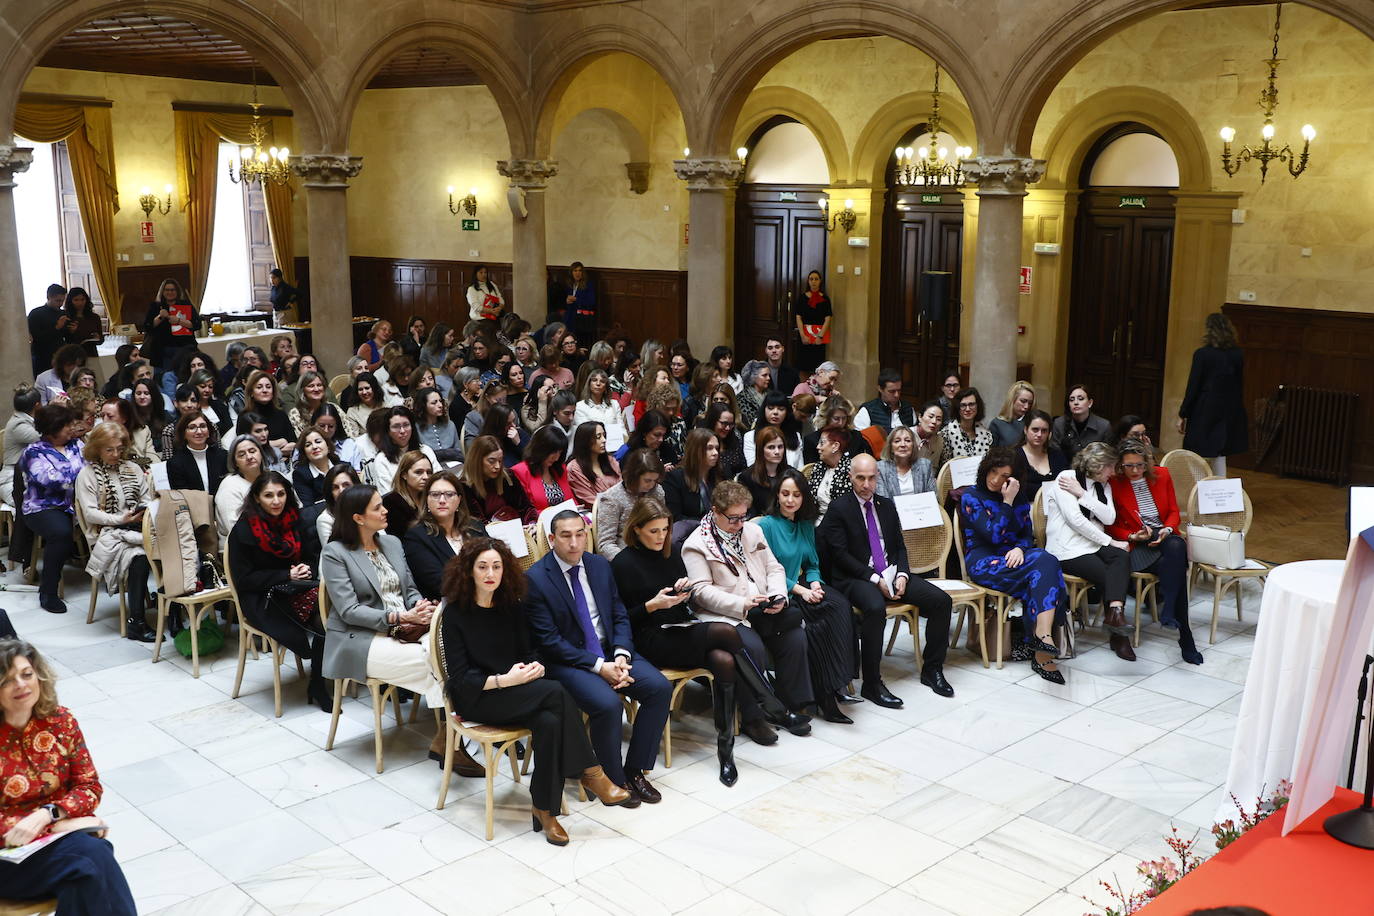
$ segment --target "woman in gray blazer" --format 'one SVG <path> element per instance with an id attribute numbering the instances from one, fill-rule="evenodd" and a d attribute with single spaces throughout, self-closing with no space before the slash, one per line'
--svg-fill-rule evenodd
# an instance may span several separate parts
<path id="1" fill-rule="evenodd" d="M 909 427 L 897 426 L 890 432 L 878 465 L 877 493 L 890 499 L 899 495 L 935 491 L 935 481 L 930 459 L 918 457 L 915 434 Z"/>
<path id="2" fill-rule="evenodd" d="M 360 484 L 346 489 L 337 500 L 334 526 L 320 561 L 321 584 L 330 600 L 322 672 L 327 679 L 347 678 L 362 682 L 371 677 L 424 696 L 432 709 L 442 708 L 444 686 L 433 676 L 429 663 L 428 627 L 437 604 L 420 596 L 409 570 L 400 539 L 386 534 L 387 511 L 376 488 Z M 444 734 L 442 724 L 430 749 L 431 758 L 442 761 Z M 426 628 L 419 640 L 403 642 L 396 637 L 415 624 Z"/>

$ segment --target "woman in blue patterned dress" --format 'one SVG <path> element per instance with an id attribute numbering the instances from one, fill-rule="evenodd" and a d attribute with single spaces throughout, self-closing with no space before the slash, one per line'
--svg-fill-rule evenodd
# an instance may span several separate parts
<path id="1" fill-rule="evenodd" d="M 1013 453 L 1007 448 L 994 448 L 982 459 L 977 474 L 978 484 L 964 494 L 959 504 L 968 578 L 974 583 L 1012 595 L 1020 601 L 1025 614 L 1028 648 L 1033 651 L 1032 668 L 1038 675 L 1054 683 L 1063 684 L 1065 679 L 1052 660 L 1059 654 L 1050 637 L 1055 617 L 1064 611 L 1066 591 L 1058 559 L 1044 550 L 1035 548 L 1029 503 L 1017 500 L 1021 486 L 1012 473 Z"/>

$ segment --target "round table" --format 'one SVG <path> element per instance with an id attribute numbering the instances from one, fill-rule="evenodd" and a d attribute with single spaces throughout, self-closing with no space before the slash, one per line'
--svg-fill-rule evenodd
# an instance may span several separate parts
<path id="1" fill-rule="evenodd" d="M 1226 784 L 1228 796 L 1218 809 L 1218 820 L 1236 816 L 1230 793 L 1248 810 L 1253 808 L 1257 798 L 1271 794 L 1281 780 L 1291 779 L 1297 744 L 1306 711 L 1324 661 L 1337 598 L 1345 566 L 1345 560 L 1308 560 L 1281 565 L 1271 570 L 1265 587 L 1258 626 L 1232 749 Z"/>

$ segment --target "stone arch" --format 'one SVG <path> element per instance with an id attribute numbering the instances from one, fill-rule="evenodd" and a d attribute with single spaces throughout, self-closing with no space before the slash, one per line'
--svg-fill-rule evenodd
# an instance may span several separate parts
<path id="1" fill-rule="evenodd" d="M 760 125 L 776 115 L 785 115 L 807 127 L 819 143 L 825 156 L 832 184 L 848 180 L 850 161 L 842 131 L 830 112 L 812 96 L 790 87 L 769 85 L 757 88 L 747 99 L 735 126 L 730 148 L 735 149 L 746 143 Z"/>
<path id="2" fill-rule="evenodd" d="M 919 91 L 904 94 L 887 102 L 872 116 L 861 132 L 855 144 L 853 159 L 854 178 L 855 182 L 869 182 L 876 188 L 885 185 L 887 170 L 893 158 L 893 151 L 902 136 L 914 125 L 926 121 L 930 113 L 931 100 L 929 91 Z M 974 120 L 969 108 L 956 99 L 942 93 L 941 104 L 941 117 L 945 130 L 959 138 L 960 142 L 977 149 Z"/>
<path id="3" fill-rule="evenodd" d="M 206 26 L 241 44 L 276 81 L 293 109 L 293 130 L 302 151 L 330 150 L 325 144 L 333 132 L 333 109 L 326 84 L 316 76 L 315 63 L 325 56 L 308 23 L 278 5 L 270 16 L 248 0 L 151 0 L 139 8 L 143 12 L 165 14 Z M 0 121 L 8 134 L 22 88 L 30 72 L 50 46 L 77 27 L 96 18 L 129 10 L 127 3 L 104 0 L 51 0 L 47 2 L 21 5 L 30 16 L 25 23 L 17 8 L 8 12 L 8 24 L 16 38 L 0 61 Z"/>
<path id="4" fill-rule="evenodd" d="M 551 142 L 557 139 L 565 127 L 582 114 L 593 112 L 607 117 L 612 123 L 629 153 L 630 161 L 645 162 L 649 160 L 649 147 L 644 132 L 624 113 L 616 107 L 608 106 L 599 106 L 581 109 L 560 120 Z"/>
<path id="5" fill-rule="evenodd" d="M 781 59 L 809 44 L 830 38 L 852 37 L 856 34 L 875 34 L 891 37 L 912 46 L 938 61 L 966 99 L 975 124 L 992 117 L 993 107 L 982 75 L 974 59 L 940 22 L 898 6 L 877 7 L 852 0 L 832 0 L 808 7 L 806 16 L 800 17 L 792 10 L 782 11 L 730 46 L 719 48 L 714 58 L 723 61 L 709 85 L 704 110 L 703 129 L 704 155 L 728 155 L 730 140 L 749 96 L 760 79 Z"/>
<path id="6" fill-rule="evenodd" d="M 1190 6 L 1180 0 L 1101 0 L 1083 9 L 1075 7 L 1056 17 L 1044 17 L 1041 31 L 1027 44 L 1025 52 L 1011 64 L 1004 82 L 1001 100 L 991 124 L 992 129 L 1014 149 L 1024 151 L 1030 148 L 1039 115 L 1054 89 L 1073 66 L 1107 38 L 1133 24 L 1158 14 Z M 1302 0 L 1300 5 L 1328 14 L 1374 39 L 1374 6 L 1360 0 Z"/>
<path id="7" fill-rule="evenodd" d="M 353 116 L 368 84 L 385 63 L 398 53 L 419 45 L 437 45 L 453 49 L 469 64 L 492 94 L 502 115 L 513 155 L 529 146 L 532 134 L 532 125 L 528 107 L 524 104 L 523 77 L 507 62 L 511 59 L 481 37 L 481 31 L 462 23 L 421 20 L 402 26 L 384 35 L 368 47 L 350 73 L 348 87 L 340 102 L 341 115 L 338 141 L 346 149 Z"/>
<path id="8" fill-rule="evenodd" d="M 1120 122 L 1139 122 L 1157 132 L 1171 147 L 1179 164 L 1180 191 L 1208 191 L 1212 189 L 1212 168 L 1211 153 L 1197 124 L 1187 110 L 1168 95 L 1147 87 L 1125 86 L 1104 90 L 1086 98 L 1063 116 L 1048 139 L 1043 156 L 1047 164 L 1046 174 L 1039 186 L 1049 189 L 1071 189 L 1077 187 L 1079 174 L 1093 142 L 1106 130 Z"/>
<path id="9" fill-rule="evenodd" d="M 534 94 L 534 129 L 531 154 L 537 158 L 546 157 L 551 145 L 562 101 L 577 77 L 595 61 L 612 54 L 623 53 L 648 66 L 667 86 L 682 117 L 690 145 L 693 134 L 693 109 L 684 104 L 683 86 L 687 83 L 674 63 L 677 57 L 673 50 L 639 33 L 606 25 L 592 27 L 570 35 L 560 36 L 552 57 L 542 69 L 537 84 L 543 87 Z"/>

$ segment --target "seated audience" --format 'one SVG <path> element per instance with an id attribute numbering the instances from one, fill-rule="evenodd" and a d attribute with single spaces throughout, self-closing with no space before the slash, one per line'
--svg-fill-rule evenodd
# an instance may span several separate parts
<path id="1" fill-rule="evenodd" d="M 1108 421 L 1092 412 L 1093 401 L 1087 388 L 1079 383 L 1068 387 L 1065 413 L 1054 420 L 1049 448 L 1062 452 L 1066 462 L 1070 462 L 1078 450 L 1090 442 L 1107 441 L 1111 434 L 1111 427 Z"/>
<path id="2" fill-rule="evenodd" d="M 356 469 L 345 462 L 333 466 L 326 474 L 324 480 L 324 505 L 315 523 L 319 544 L 328 543 L 333 528 L 338 497 L 351 486 L 359 485 L 362 481 Z"/>
<path id="3" fill-rule="evenodd" d="M 992 446 L 993 434 L 982 424 L 985 414 L 984 402 L 976 388 L 969 387 L 957 392 L 955 399 L 956 411 L 955 418 L 946 425 L 942 433 L 951 458 L 983 457 Z"/>
<path id="4" fill-rule="evenodd" d="M 324 499 L 324 476 L 340 459 L 321 430 L 310 426 L 297 439 L 297 460 L 292 475 L 292 484 L 297 498 L 302 507 L 312 506 Z"/>
<path id="5" fill-rule="evenodd" d="M 239 414 L 235 426 L 236 434 L 250 434 L 259 444 L 263 457 L 264 469 L 275 470 L 285 475 L 289 473 L 290 463 L 271 443 L 270 429 L 264 418 L 251 410 Z"/>
<path id="6" fill-rule="evenodd" d="M 344 411 L 345 430 L 349 438 L 357 439 L 365 436 L 368 416 L 373 412 L 386 406 L 382 387 L 372 372 L 364 372 L 354 377 L 349 388 L 344 391 L 340 404 Z"/>
<path id="7" fill-rule="evenodd" d="M 743 429 L 753 429 L 761 411 L 764 399 L 771 388 L 771 370 L 766 362 L 759 360 L 751 360 L 744 365 L 741 375 L 742 387 L 737 395 L 740 412 L 740 424 Z"/>
<path id="8" fill-rule="evenodd" d="M 202 490 L 214 496 L 227 472 L 227 451 L 210 443 L 212 426 L 204 416 L 197 411 L 183 416 L 177 421 L 174 434 L 172 454 L 166 463 L 169 487 L 174 489 Z"/>
<path id="9" fill-rule="evenodd" d="M 423 453 L 429 460 L 432 468 L 441 467 L 437 457 L 429 446 L 422 443 L 416 429 L 413 416 L 409 408 L 398 405 L 386 409 L 374 430 L 370 430 L 370 440 L 375 450 L 374 457 L 364 463 L 364 475 L 381 493 L 391 492 L 401 457 L 408 452 L 417 451 Z"/>
<path id="10" fill-rule="evenodd" d="M 404 551 L 418 590 L 424 597 L 438 601 L 443 595 L 442 583 L 445 566 L 459 554 L 466 539 L 485 536 L 485 528 L 468 514 L 462 495 L 462 479 L 455 471 L 443 470 L 431 476 L 420 493 L 421 511 L 417 522 L 408 529 L 402 539 Z"/>
<path id="11" fill-rule="evenodd" d="M 468 448 L 479 436 L 489 436 L 496 439 L 502 446 L 503 462 L 508 469 L 523 460 L 524 450 L 528 445 L 530 435 L 520 423 L 516 415 L 509 406 L 502 404 L 494 404 L 487 409 L 480 428 L 475 432 L 464 437 Z M 469 414 L 469 419 L 475 415 L 475 411 Z"/>
<path id="12" fill-rule="evenodd" d="M 483 524 L 518 519 L 527 524 L 533 523 L 538 513 L 532 504 L 524 486 L 514 478 L 504 465 L 501 444 L 494 437 L 481 436 L 471 444 L 462 470 L 463 484 L 463 497 L 470 515 Z"/>
<path id="13" fill-rule="evenodd" d="M 751 436 L 755 441 L 755 459 L 751 465 L 737 474 L 734 479 L 745 486 L 751 494 L 750 516 L 755 517 L 768 512 L 772 503 L 774 490 L 782 473 L 789 468 L 783 435 L 777 427 L 761 426 Z"/>
<path id="14" fill-rule="evenodd" d="M 352 465 L 356 470 L 361 469 L 364 456 L 357 442 L 346 435 L 343 417 L 338 407 L 331 403 L 323 405 L 310 416 L 310 425 L 324 435 L 331 451 L 338 455 L 338 460 Z"/>
<path id="15" fill-rule="evenodd" d="M 387 533 L 400 540 L 416 520 L 423 508 L 421 493 L 436 468 L 429 458 L 421 452 L 415 451 L 402 454 L 394 479 L 392 490 L 383 496 L 383 502 L 388 514 Z"/>
<path id="16" fill-rule="evenodd" d="M 169 461 L 176 444 L 175 438 L 178 421 L 185 416 L 193 414 L 201 415 L 199 394 L 188 384 L 178 386 L 174 400 L 175 413 L 164 426 L 160 435 L 160 453 L 162 460 Z M 220 445 L 220 434 L 214 423 L 210 421 L 210 445 Z"/>
<path id="17" fill-rule="evenodd" d="M 819 460 L 808 466 L 807 482 L 821 514 L 825 514 L 834 500 L 851 490 L 850 474 L 851 458 L 845 451 L 844 445 L 847 440 L 845 435 L 841 430 L 827 429 L 820 433 Z"/>
<path id="18" fill-rule="evenodd" d="M 699 425 L 715 434 L 720 450 L 719 466 L 722 479 L 733 479 L 748 466 L 744 453 L 743 440 L 735 425 L 735 414 L 728 404 L 720 402 L 713 402 L 708 407 Z"/>
<path id="19" fill-rule="evenodd" d="M 246 388 L 248 395 L 245 406 L 246 410 L 256 413 L 268 424 L 269 444 L 286 458 L 290 459 L 294 450 L 296 436 L 288 416 L 281 406 L 277 394 L 277 382 L 270 372 L 260 371 L 248 377 Z"/>
<path id="20" fill-rule="evenodd" d="M 626 521 L 635 502 L 642 497 L 649 497 L 664 503 L 664 492 L 659 483 L 663 475 L 663 465 L 650 449 L 636 449 L 625 458 L 620 482 L 603 493 L 597 506 L 595 519 L 596 535 L 595 552 L 612 561 L 625 547 L 623 533 Z"/>
<path id="21" fill-rule="evenodd" d="M 296 387 L 296 394 L 294 404 L 287 412 L 294 434 L 298 436 L 311 426 L 311 416 L 329 402 L 329 391 L 326 380 L 322 374 L 314 371 L 307 371 L 302 374 Z"/>
<path id="22" fill-rule="evenodd" d="M 888 436 L 878 466 L 877 492 L 888 500 L 897 496 L 934 491 L 936 483 L 930 461 L 917 455 L 916 432 L 905 426 L 899 425 L 894 427 Z"/>
<path id="23" fill-rule="evenodd" d="M 922 405 L 919 411 L 916 425 L 913 429 L 916 439 L 916 456 L 930 461 L 932 473 L 938 476 L 943 465 L 953 457 L 942 433 L 946 411 L 939 401 L 933 400 Z"/>
<path id="24" fill-rule="evenodd" d="M 266 469 L 261 445 L 250 435 L 242 434 L 233 438 L 227 451 L 227 472 L 214 496 L 217 525 L 222 549 L 242 512 L 247 495 L 253 484 Z"/>
<path id="25" fill-rule="evenodd" d="M 450 419 L 447 405 L 436 387 L 424 387 L 417 390 L 413 397 L 419 422 L 419 433 L 421 441 L 432 449 L 436 455 L 446 452 L 455 457 L 459 457 L 459 428 Z"/>
<path id="26" fill-rule="evenodd" d="M 1154 445 L 1148 433 L 1147 425 L 1143 418 L 1136 415 L 1128 414 L 1117 421 L 1108 443 L 1114 446 L 1128 439 L 1134 439 L 1153 449 Z"/>
<path id="27" fill-rule="evenodd" d="M 810 394 L 820 402 L 838 393 L 836 388 L 841 372 L 837 364 L 832 361 L 826 360 L 818 365 L 809 377 L 799 382 L 790 393 L 794 397 L 803 394 Z"/>
<path id="28" fill-rule="evenodd" d="M 66 613 L 66 604 L 57 596 L 62 570 L 73 551 L 74 484 L 85 463 L 82 453 L 82 444 L 76 436 L 79 420 L 72 408 L 62 401 L 37 407 L 35 411 L 34 424 L 40 438 L 25 448 L 16 463 L 16 475 L 22 475 L 24 483 L 23 498 L 18 502 L 23 523 L 32 534 L 43 539 L 43 558 L 39 589 L 39 606 L 52 613 Z"/>
<path id="29" fill-rule="evenodd" d="M 35 425 L 35 412 L 41 401 L 40 392 L 29 384 L 21 384 L 15 388 L 12 400 L 13 414 L 5 423 L 4 434 L 3 467 L 0 467 L 0 501 L 9 506 L 15 506 L 14 489 L 15 466 L 21 454 L 27 447 L 40 439 L 40 435 Z"/>
<path id="30" fill-rule="evenodd" d="M 590 508 L 595 504 L 598 495 L 620 483 L 620 470 L 616 460 L 607 453 L 607 434 L 605 426 L 598 420 L 586 420 L 576 427 L 572 457 L 567 464 L 567 478 L 574 498 L 580 505 Z"/>
<path id="31" fill-rule="evenodd" d="M 511 472 L 524 489 L 530 504 L 538 512 L 572 499 L 571 485 L 568 479 L 565 459 L 567 440 L 561 429 L 555 423 L 537 430 L 525 451 L 525 459 L 512 468 Z"/>
<path id="32" fill-rule="evenodd" d="M 139 420 L 129 402 L 116 397 L 112 397 L 105 400 L 100 406 L 98 417 L 101 422 L 114 422 L 124 428 L 129 437 L 129 448 L 128 457 L 145 470 L 158 458 L 157 453 L 153 450 L 152 439 L 149 429 Z"/>
<path id="33" fill-rule="evenodd" d="M 36 376 L 34 384 L 44 404 L 49 403 L 57 396 L 67 390 L 70 377 L 75 370 L 85 365 L 87 356 L 83 347 L 79 344 L 69 343 L 60 347 L 54 354 L 51 361 L 51 367 Z"/>
<path id="34" fill-rule="evenodd" d="M 866 438 L 857 430 L 852 427 L 850 422 L 853 412 L 852 404 L 843 397 L 836 396 L 826 399 L 820 410 L 821 421 L 818 429 L 806 435 L 803 439 L 803 457 L 809 464 L 819 459 L 819 442 L 822 432 L 833 431 L 840 433 L 843 439 L 843 449 L 847 457 L 852 458 L 859 454 L 872 454 L 872 449 Z"/>
<path id="35" fill-rule="evenodd" d="M 1018 380 L 1012 384 L 1000 412 L 989 424 L 989 430 L 992 435 L 992 446 L 1015 448 L 1020 443 L 1028 416 L 1035 404 L 1035 392 L 1028 382 Z"/>
<path id="36" fill-rule="evenodd" d="M 1036 409 L 1028 411 L 1021 439 L 1014 451 L 1014 474 L 1020 483 L 1022 500 L 1032 503 L 1043 485 L 1056 478 L 1070 466 L 1061 450 L 1049 448 L 1052 420 L 1046 412 Z"/>
<path id="37" fill-rule="evenodd" d="M 590 371 L 580 391 L 580 398 L 575 408 L 573 422 L 575 428 L 589 421 L 597 421 L 603 424 L 608 439 L 619 445 L 626 441 L 627 436 L 621 407 L 615 400 L 610 388 L 610 379 L 607 372 L 598 367 Z"/>
<path id="38" fill-rule="evenodd" d="M 637 423 L 627 442 L 614 454 L 617 461 L 623 463 L 629 453 L 641 449 L 646 449 L 652 452 L 667 469 L 681 461 L 681 453 L 673 448 L 667 437 L 671 427 L 671 420 L 659 411 L 647 411 Z M 665 456 L 675 459 L 672 461 L 665 460 Z"/>
<path id="39" fill-rule="evenodd" d="M 792 400 L 786 395 L 777 391 L 770 391 L 764 395 L 760 412 L 753 425 L 754 430 L 767 426 L 772 426 L 780 430 L 783 436 L 786 459 L 789 466 L 799 468 L 803 466 L 804 449 L 803 442 L 803 418 L 793 407 Z M 744 439 L 745 460 L 752 464 L 757 458 L 755 437 L 746 435 Z"/>

